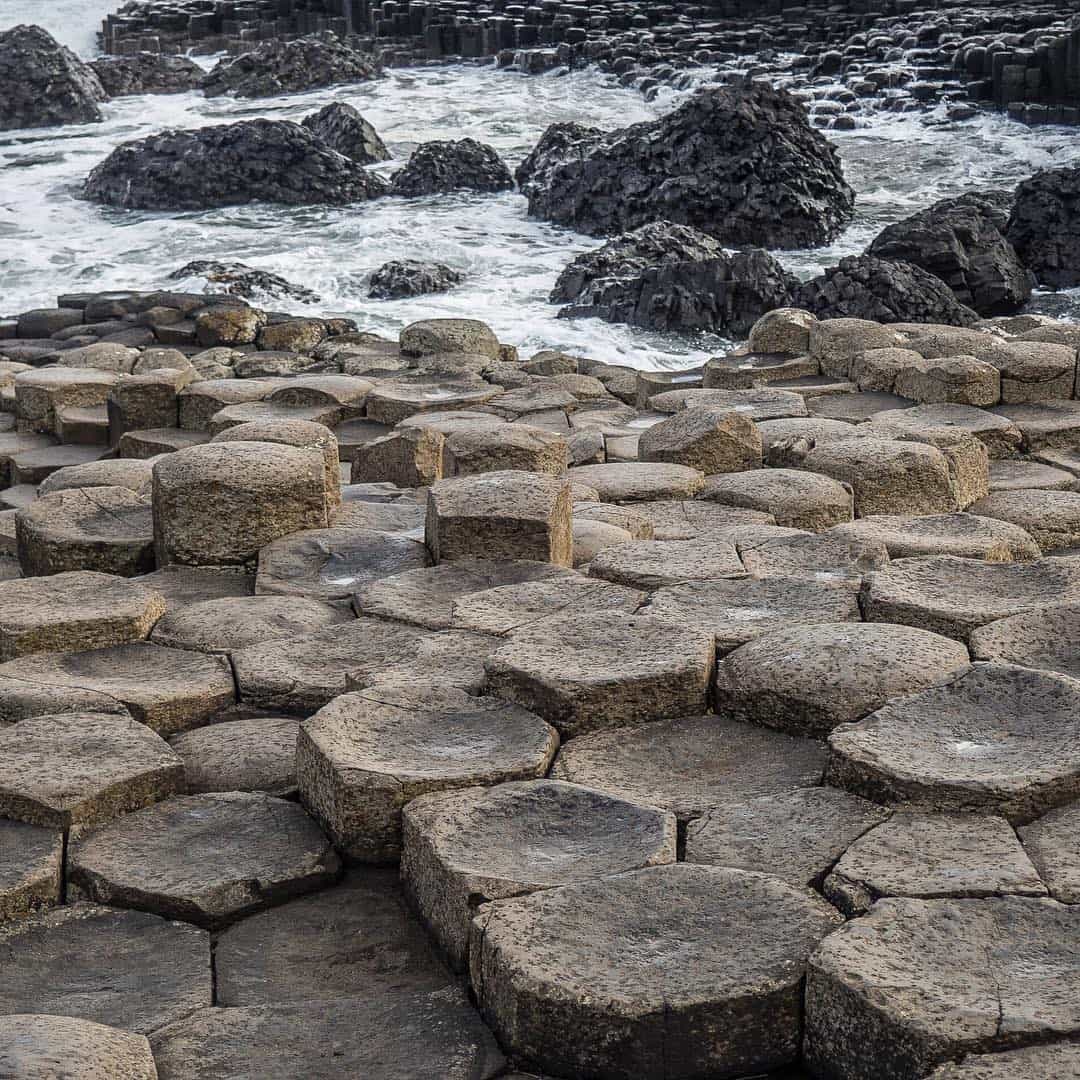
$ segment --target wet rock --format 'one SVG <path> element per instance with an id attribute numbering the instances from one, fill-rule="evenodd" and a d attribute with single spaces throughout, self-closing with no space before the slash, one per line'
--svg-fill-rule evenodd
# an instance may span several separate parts
<path id="1" fill-rule="evenodd" d="M 19 25 L 0 34 L 0 103 L 0 130 L 6 130 L 99 122 L 103 117 L 99 106 L 107 96 L 96 73 L 70 50 L 60 44 L 46 31 L 37 25 Z"/>
<path id="2" fill-rule="evenodd" d="M 439 141 L 423 143 L 414 150 L 407 164 L 391 177 L 390 194 L 411 197 L 466 190 L 490 193 L 513 189 L 514 181 L 509 169 L 492 147 L 469 138 L 456 141 Z"/>
<path id="3" fill-rule="evenodd" d="M 333 102 L 317 112 L 303 118 L 301 124 L 334 150 L 360 165 L 367 165 L 391 159 L 391 155 L 375 129 L 353 106 L 343 102 Z"/>
<path id="4" fill-rule="evenodd" d="M 0 1018 L 0 1069 L 5 1074 L 25 1080 L 46 1080 L 62 1068 L 71 1076 L 100 1078 L 104 1080 L 157 1080 L 158 1076 L 148 1040 L 143 1036 L 87 1021 L 68 1017 L 35 1015 L 15 1015 Z"/>
<path id="5" fill-rule="evenodd" d="M 83 198 L 121 208 L 160 210 L 192 210 L 262 201 L 299 205 L 325 204 L 344 205 L 378 197 L 386 192 L 385 182 L 325 145 L 309 131 L 292 122 L 260 119 L 190 130 L 172 130 L 121 145 L 90 173 L 82 188 Z"/>
<path id="6" fill-rule="evenodd" d="M 93 61 L 89 65 L 96 74 L 109 98 L 140 94 L 170 94 L 191 91 L 199 88 L 205 75 L 204 69 L 188 57 L 148 52 L 142 52 L 129 55 L 103 57 Z"/>
<path id="7" fill-rule="evenodd" d="M 274 39 L 262 42 L 249 52 L 220 61 L 204 79 L 202 85 L 207 98 L 228 94 L 242 98 L 261 98 L 342 84 L 368 81 L 383 75 L 381 63 L 373 56 L 359 52 L 348 43 L 332 34 L 324 34 L 319 37 L 306 37 L 290 41 Z"/>
<path id="8" fill-rule="evenodd" d="M 854 196 L 844 179 L 834 148 L 809 125 L 804 107 L 786 92 L 757 84 L 701 90 L 675 111 L 659 119 L 609 133 L 567 124 L 554 124 L 517 171 L 517 181 L 529 200 L 529 213 L 595 236 L 628 231 L 651 221 L 668 221 L 698 228 L 726 244 L 801 247 L 824 243 L 836 235 L 851 217 Z"/>
<path id="9" fill-rule="evenodd" d="M 392 300 L 448 291 L 464 281 L 464 274 L 440 263 L 406 259 L 384 263 L 373 273 L 369 283 L 368 296 L 373 299 Z"/>
<path id="10" fill-rule="evenodd" d="M 60 903 L 63 856 L 63 831 L 31 825 L 23 822 L 4 820 L 0 822 L 0 924 Z"/>
<path id="11" fill-rule="evenodd" d="M 168 275 L 171 280 L 182 280 L 192 277 L 204 278 L 215 287 L 215 291 L 250 299 L 279 298 L 291 299 L 304 303 L 317 303 L 320 297 L 310 290 L 269 271 L 257 269 L 238 261 L 194 260 Z"/>
<path id="12" fill-rule="evenodd" d="M 1042 285 L 1052 288 L 1069 288 L 1080 284 L 1080 231 L 1077 226 L 1077 208 L 1080 197 L 1080 168 L 1066 167 L 1041 171 L 1018 186 L 1014 205 L 1005 232 L 1007 239 L 1013 244 L 1021 258 Z"/>
<path id="13" fill-rule="evenodd" d="M 510 1051 L 559 1076 L 592 1071 L 612 1078 L 639 1075 L 748 1075 L 795 1062 L 801 1042 L 801 981 L 810 952 L 838 924 L 838 916 L 820 900 L 766 876 L 721 868 L 680 864 L 648 869 L 497 902 L 478 914 L 473 929 L 470 968 L 481 1011 Z M 627 948 L 628 941 L 650 941 L 649 949 Z M 678 961 L 689 950 L 696 956 L 693 965 Z"/>
<path id="14" fill-rule="evenodd" d="M 1073 904 L 1080 902 L 1080 845 L 1077 841 L 1077 826 L 1080 821 L 1080 804 L 1074 803 L 1052 811 L 1018 830 L 1020 840 L 1053 897 L 1062 903 Z"/>

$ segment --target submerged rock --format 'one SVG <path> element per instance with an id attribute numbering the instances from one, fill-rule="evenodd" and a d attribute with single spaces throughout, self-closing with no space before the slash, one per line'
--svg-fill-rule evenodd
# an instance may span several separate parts
<path id="1" fill-rule="evenodd" d="M 0 34 L 0 130 L 6 130 L 98 122 L 103 118 L 98 104 L 106 100 L 107 95 L 96 73 L 69 49 L 59 44 L 47 31 L 36 25 L 19 25 Z"/>
<path id="2" fill-rule="evenodd" d="M 1013 210 L 1005 230 L 1008 239 L 1040 283 L 1051 288 L 1069 288 L 1080 285 L 1080 167 L 1068 167 L 1041 171 L 1018 186 Z"/>
<path id="3" fill-rule="evenodd" d="M 112 97 L 149 93 L 164 94 L 178 93 L 198 89 L 205 75 L 203 68 L 187 57 L 144 52 L 125 56 L 113 56 L 96 59 L 89 65 L 97 75 L 107 94 Z"/>
<path id="4" fill-rule="evenodd" d="M 387 160 L 392 156 L 375 129 L 353 106 L 340 102 L 335 102 L 304 118 L 300 123 L 333 149 L 361 165 L 365 165 Z"/>
<path id="5" fill-rule="evenodd" d="M 398 299 L 447 291 L 464 280 L 464 275 L 444 264 L 414 260 L 395 260 L 382 265 L 372 274 L 368 295 L 372 299 Z"/>
<path id="6" fill-rule="evenodd" d="M 493 148 L 469 138 L 456 141 L 435 141 L 422 144 L 416 148 L 405 167 L 393 175 L 390 193 L 403 196 L 419 196 L 465 189 L 486 192 L 495 192 L 512 189 L 515 183 L 509 169 Z"/>
<path id="7" fill-rule="evenodd" d="M 260 119 L 191 130 L 171 130 L 120 145 L 93 170 L 83 185 L 83 196 L 89 200 L 125 208 L 160 210 L 183 210 L 242 204 L 257 200 L 297 205 L 320 204 L 341 205 L 373 198 L 386 193 L 385 181 L 331 149 L 308 130 L 292 122 Z"/>
<path id="8" fill-rule="evenodd" d="M 837 235 L 853 214 L 854 193 L 845 181 L 835 148 L 810 126 L 804 107 L 788 93 L 758 83 L 703 89 L 675 111 L 658 119 L 608 133 L 574 124 L 553 124 L 517 171 L 517 180 L 529 200 L 529 215 L 554 221 L 593 236 L 628 231 L 650 221 L 665 220 L 697 227 L 727 244 L 802 247 L 825 243 Z"/>
<path id="9" fill-rule="evenodd" d="M 181 280 L 191 277 L 204 277 L 208 282 L 221 287 L 213 291 L 248 298 L 258 298 L 264 296 L 293 299 L 301 302 L 312 303 L 318 302 L 320 297 L 312 291 L 271 272 L 254 268 L 240 262 L 226 262 L 210 260 L 194 260 L 168 275 L 170 280 Z"/>

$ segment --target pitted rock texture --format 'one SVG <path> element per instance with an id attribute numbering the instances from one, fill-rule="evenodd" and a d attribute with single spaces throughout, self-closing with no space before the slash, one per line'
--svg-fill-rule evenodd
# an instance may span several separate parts
<path id="1" fill-rule="evenodd" d="M 1080 204 L 1080 168 L 1065 167 L 1043 170 L 1021 183 L 1017 188 L 1015 201 L 1005 234 L 1024 262 L 1034 273 L 1040 284 L 1052 288 L 1069 288 L 1080 284 L 1080 227 L 1077 223 L 1077 209 Z"/>
<path id="2" fill-rule="evenodd" d="M 204 69 L 188 57 L 142 52 L 126 56 L 112 56 L 94 60 L 89 65 L 96 74 L 109 98 L 140 94 L 174 94 L 198 89 L 205 75 Z"/>
<path id="3" fill-rule="evenodd" d="M 0 1074 L 25 1080 L 47 1080 L 51 1077 L 65 1076 L 85 1080 L 159 1080 L 150 1046 L 146 1037 L 88 1021 L 69 1017 L 34 1015 L 13 1015 L 0 1018 Z"/>
<path id="4" fill-rule="evenodd" d="M 384 263 L 373 273 L 369 283 L 368 296 L 373 299 L 393 300 L 448 291 L 464 281 L 464 274 L 441 263 L 405 259 Z"/>
<path id="5" fill-rule="evenodd" d="M 434 142 L 423 143 L 414 150 L 406 166 L 394 174 L 391 180 L 390 194 L 411 197 L 464 190 L 492 193 L 512 189 L 513 178 L 508 168 L 493 148 L 469 138 L 456 141 Z"/>
<path id="6" fill-rule="evenodd" d="M 169 275 L 171 280 L 183 280 L 190 277 L 201 277 L 214 286 L 214 291 L 251 299 L 274 298 L 284 298 L 306 303 L 318 302 L 319 297 L 314 292 L 291 282 L 271 272 L 254 268 L 237 261 L 195 260 L 187 263 Z"/>
<path id="7" fill-rule="evenodd" d="M 302 120 L 301 124 L 334 150 L 360 165 L 368 165 L 387 160 L 391 155 L 374 127 L 352 106 L 343 102 L 333 102 L 317 112 L 309 115 Z"/>

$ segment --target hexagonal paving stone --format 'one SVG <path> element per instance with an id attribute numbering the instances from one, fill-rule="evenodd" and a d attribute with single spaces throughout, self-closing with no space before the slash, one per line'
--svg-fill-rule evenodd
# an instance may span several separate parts
<path id="1" fill-rule="evenodd" d="M 1023 666 L 1050 670 L 1080 679 L 1080 603 L 1041 608 L 995 621 L 975 629 L 970 636 L 970 647 L 973 658 L 1003 664 L 1018 664 Z"/>
<path id="2" fill-rule="evenodd" d="M 25 720 L 0 730 L 0 815 L 51 828 L 65 829 L 108 821 L 184 790 L 183 762 L 160 737 L 141 724 L 119 716 L 88 713 L 73 713 Z"/>
<path id="3" fill-rule="evenodd" d="M 583 785 L 637 803 L 668 809 L 684 822 L 720 805 L 743 802 L 754 797 L 810 787 L 820 783 L 826 758 L 825 748 L 818 742 L 706 715 L 644 724 L 637 727 L 599 732 L 568 741 L 561 747 L 551 774 L 552 778 Z"/>
<path id="4" fill-rule="evenodd" d="M 319 828 L 297 804 L 258 793 L 235 792 L 181 796 L 138 811 L 79 838 L 68 851 L 70 894 L 116 907 L 132 907 L 214 929 L 260 909 L 331 883 L 339 871 L 339 862 Z"/>
<path id="5" fill-rule="evenodd" d="M 1080 680 L 1020 667 L 978 664 L 960 678 L 889 704 L 857 724 L 848 725 L 831 733 L 828 781 L 879 802 L 907 803 L 924 809 L 997 813 L 1022 823 L 1080 796 Z"/>
<path id="6" fill-rule="evenodd" d="M 69 1077 L 73 1080 L 159 1080 L 148 1040 L 143 1036 L 83 1020 L 67 1017 L 35 1015 L 0 1016 L 0 1075 L 25 1080 L 48 1080 L 61 1076 Z"/>
<path id="7" fill-rule="evenodd" d="M 366 992 L 356 997 L 244 1008 L 206 1009 L 157 1033 L 152 1040 L 159 1080 L 232 1080 L 239 1077 L 258 1077 L 262 1080 L 294 1080 L 299 1076 L 333 1080 L 347 1080 L 358 1077 L 438 1077 L 442 1080 L 487 1080 L 502 1075 L 506 1059 L 459 989 L 455 987 L 436 991 L 410 991 L 374 996 Z"/>
<path id="8" fill-rule="evenodd" d="M 431 565 L 431 557 L 422 541 L 378 531 L 355 528 L 335 528 L 297 532 L 277 540 L 260 550 L 255 590 L 257 594 L 277 594 L 302 596 L 325 601 L 341 600 L 350 596 L 359 589 L 385 578 Z"/>
<path id="9" fill-rule="evenodd" d="M 722 475 L 708 478 L 698 497 L 724 505 L 762 511 L 773 515 L 778 525 L 815 531 L 820 531 L 842 522 L 851 520 L 853 516 L 853 498 L 850 488 L 837 480 L 796 469 L 769 469 Z"/>
<path id="10" fill-rule="evenodd" d="M 149 497 L 151 490 L 152 464 L 149 460 L 129 459 L 106 459 L 62 468 L 50 474 L 39 486 L 39 494 L 43 495 L 72 488 L 111 486 L 126 487 L 142 497 Z"/>
<path id="11" fill-rule="evenodd" d="M 187 789 L 191 793 L 245 791 L 259 791 L 281 797 L 294 795 L 298 788 L 296 772 L 296 746 L 300 721 L 291 717 L 261 716 L 217 723 L 171 737 L 170 744 L 184 761 Z"/>
<path id="12" fill-rule="evenodd" d="M 405 903 L 396 868 L 368 868 L 349 874 L 341 884 L 253 915 L 226 929 L 219 936 L 214 950 L 218 1005 L 233 1007 L 366 995 L 371 1000 L 402 991 L 435 990 L 453 985 L 452 975 L 435 954 L 427 934 Z"/>
<path id="13" fill-rule="evenodd" d="M 691 498 L 697 494 L 704 481 L 703 474 L 696 469 L 682 465 L 645 462 L 627 462 L 585 466 L 572 469 L 569 475 L 571 479 L 594 488 L 603 502 L 630 503 L 643 501 Z"/>
<path id="14" fill-rule="evenodd" d="M 1051 605 L 1080 602 L 1080 558 L 1060 557 L 1027 563 L 998 564 L 944 555 L 899 560 L 868 577 L 862 598 L 864 617 L 870 621 L 907 624 L 966 641 L 976 628 L 1007 617 Z"/>
<path id="15" fill-rule="evenodd" d="M 168 610 L 203 601 L 235 596 L 251 596 L 254 590 L 254 576 L 233 570 L 199 567 L 169 566 L 153 572 L 130 579 L 165 596 Z"/>
<path id="16" fill-rule="evenodd" d="M 702 407 L 728 409 L 741 413 L 754 421 L 791 417 L 806 417 L 807 407 L 802 397 L 797 392 L 763 388 L 736 390 L 690 388 L 665 391 L 649 398 L 647 404 L 649 408 L 666 413 L 676 413 L 684 409 Z"/>
<path id="17" fill-rule="evenodd" d="M 1070 491 L 1076 489 L 1077 478 L 1073 473 L 1028 458 L 991 460 L 989 471 L 989 492 L 1035 489 Z"/>
<path id="18" fill-rule="evenodd" d="M 704 712 L 714 664 L 715 646 L 711 633 L 668 620 L 637 615 L 606 614 L 553 617 L 517 633 L 485 661 L 488 688 L 494 695 L 513 701 L 549 720 L 565 739 L 598 729 Z"/>
<path id="19" fill-rule="evenodd" d="M 337 697 L 303 725 L 297 747 L 297 766 L 302 800 L 346 856 L 361 861 L 395 860 L 400 854 L 402 808 L 415 797 L 429 792 L 544 777 L 559 744 L 556 732 L 538 716 L 494 698 L 474 697 L 456 689 L 380 687 Z"/>
<path id="20" fill-rule="evenodd" d="M 680 864 L 654 868 L 496 902 L 476 917 L 471 948 L 472 981 L 482 1012 L 510 1052 L 560 1076 L 593 1075 L 623 1080 L 646 1076 L 744 1076 L 778 1068 L 798 1058 L 802 1029 L 802 978 L 810 952 L 840 919 L 823 901 L 765 876 L 720 868 Z"/>
<path id="21" fill-rule="evenodd" d="M 143 912 L 121 911 L 80 903 L 56 909 L 0 927 L 0 947 L 5 957 L 5 976 L 0 986 L 0 1016 L 33 1013 L 76 1017 L 140 1033 L 149 1033 L 211 1004 L 210 934 L 193 926 L 168 921 Z"/>
<path id="22" fill-rule="evenodd" d="M 882 624 L 845 623 L 798 627 L 761 636 L 729 654 L 717 667 L 716 704 L 719 715 L 799 734 L 821 737 L 840 724 L 860 719 L 889 701 L 954 678 L 970 669 L 967 648 L 952 640 L 914 628 Z"/>
<path id="23" fill-rule="evenodd" d="M 16 821 L 0 820 L 0 923 L 23 916 L 60 902 L 63 853 L 63 832 Z"/>
<path id="24" fill-rule="evenodd" d="M 1041 554 L 1039 546 L 1027 531 L 1010 523 L 978 515 L 973 512 L 938 515 L 875 515 L 837 526 L 830 530 L 830 535 L 852 539 L 884 543 L 892 559 L 926 556 L 943 555 L 997 562 L 1036 560 Z"/>
<path id="25" fill-rule="evenodd" d="M 19 658 L 0 665 L 0 721 L 12 722 L 42 715 L 73 712 L 126 712 L 159 734 L 166 735 L 196 727 L 235 700 L 235 685 L 226 659 L 140 642 L 77 653 L 51 653 Z"/>
<path id="26" fill-rule="evenodd" d="M 884 899 L 822 943 L 810 958 L 806 994 L 806 1059 L 812 1072 L 848 1080 L 879 1080 L 883 1061 L 897 1080 L 918 1080 L 940 1063 L 960 1058 L 965 1052 L 1013 1049 L 1018 1043 L 1080 1034 L 1080 971 L 1075 960 L 1080 944 L 1080 910 L 1044 899 L 1011 897 L 970 900 Z"/>
<path id="27" fill-rule="evenodd" d="M 1080 904 L 1080 803 L 1074 803 L 1051 811 L 1032 823 L 1018 830 L 1020 840 L 1053 897 L 1063 903 Z"/>
<path id="28" fill-rule="evenodd" d="M 1080 1044 L 1062 1042 L 1044 1046 L 1038 1046 L 992 1054 L 975 1054 L 965 1057 L 962 1062 L 945 1064 L 930 1074 L 927 1080 L 1046 1080 L 1051 1077 L 1061 1080 L 1076 1080 L 1080 1075 Z"/>
<path id="29" fill-rule="evenodd" d="M 674 862 L 676 855 L 676 822 L 674 816 L 652 807 L 633 804 L 591 789 L 556 781 L 543 780 L 431 794 L 412 801 L 404 810 L 401 876 L 407 894 L 455 969 L 466 963 L 470 921 L 479 903 L 596 878 L 642 867 Z"/>
<path id="30" fill-rule="evenodd" d="M 636 503 L 626 508 L 652 524 L 651 535 L 635 536 L 635 539 L 677 540 L 696 539 L 714 531 L 721 531 L 732 526 L 753 524 L 764 525 L 775 525 L 775 518 L 769 513 L 700 500 L 679 499 L 675 500 L 655 500 Z"/>
<path id="31" fill-rule="evenodd" d="M 888 819 L 889 811 L 856 796 L 828 787 L 805 787 L 799 789 L 723 803 L 687 825 L 685 859 L 689 863 L 709 864 L 770 875 L 799 888 L 819 888 L 824 878 L 847 848 L 868 830 Z"/>
<path id="32" fill-rule="evenodd" d="M 162 595 L 124 578 L 86 571 L 73 571 L 42 578 L 31 578 L 0 583 L 0 661 L 38 652 L 75 651 L 105 647 L 144 639 L 165 610 L 166 602 Z"/>
<path id="33" fill-rule="evenodd" d="M 1080 491 L 1015 490 L 994 492 L 970 506 L 972 513 L 1011 523 L 1027 531 L 1044 552 L 1073 547 L 1080 543 Z"/>
<path id="34" fill-rule="evenodd" d="M 1007 894 L 1046 896 L 1047 890 L 1008 822 L 995 816 L 944 813 L 898 813 L 854 842 L 824 881 L 824 895 L 848 917 L 863 915 L 882 896 L 933 898 L 983 897 Z"/>
<path id="35" fill-rule="evenodd" d="M 20 564 L 25 576 L 56 574 L 65 571 L 89 570 L 129 577 L 154 570 L 153 521 L 150 503 L 125 487 L 94 487 L 64 490 L 43 497 L 16 514 L 16 531 Z"/>
<path id="36" fill-rule="evenodd" d="M 580 576 L 569 569 L 538 561 L 469 559 L 420 570 L 408 571 L 360 588 L 354 597 L 354 605 L 359 614 L 380 617 L 413 624 L 432 630 L 448 630 L 454 625 L 454 605 L 460 599 L 498 587 L 536 581 L 580 580 Z"/>
<path id="37" fill-rule="evenodd" d="M 227 654 L 235 649 L 270 641 L 288 640 L 312 634 L 340 623 L 353 621 L 352 613 L 308 597 L 247 596 L 210 600 L 189 605 L 167 613 L 154 628 L 150 640 L 159 645 L 202 652 Z"/>
<path id="38" fill-rule="evenodd" d="M 737 550 L 747 572 L 758 578 L 780 577 L 789 578 L 802 578 L 812 581 L 847 581 L 857 588 L 865 575 L 888 564 L 889 554 L 883 542 L 873 538 L 850 538 L 833 535 L 829 534 L 743 540 L 737 541 Z"/>
<path id="39" fill-rule="evenodd" d="M 1009 458 L 1020 451 L 1022 440 L 1021 431 L 1007 418 L 967 404 L 938 403 L 917 405 L 913 408 L 881 411 L 870 417 L 870 431 L 892 438 L 910 435 L 920 439 L 927 434 L 943 430 L 966 433 L 977 438 L 986 445 L 992 458 Z"/>
<path id="40" fill-rule="evenodd" d="M 723 654 L 759 636 L 795 627 L 822 623 L 859 622 L 861 618 L 856 591 L 848 582 L 787 577 L 769 577 L 764 579 L 743 578 L 681 584 L 662 588 L 653 593 L 640 613 L 662 617 L 714 632 L 718 652 Z"/>
<path id="41" fill-rule="evenodd" d="M 734 543 L 709 536 L 700 539 L 635 541 L 604 549 L 595 556 L 589 566 L 589 575 L 632 588 L 650 590 L 687 581 L 708 581 L 730 576 L 743 576 L 745 572 Z"/>

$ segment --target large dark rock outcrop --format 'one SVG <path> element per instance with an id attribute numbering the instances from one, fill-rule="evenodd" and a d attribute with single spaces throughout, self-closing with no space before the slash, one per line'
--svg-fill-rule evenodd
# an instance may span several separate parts
<path id="1" fill-rule="evenodd" d="M 943 281 L 919 267 L 908 263 L 892 262 L 866 255 L 842 259 L 838 266 L 826 270 L 824 274 L 803 284 L 795 298 L 795 306 L 811 311 L 820 318 L 857 318 L 884 323 L 908 322 L 971 326 L 980 319 L 977 313 L 961 304 Z"/>
<path id="2" fill-rule="evenodd" d="M 309 131 L 293 122 L 262 119 L 190 130 L 172 130 L 121 145 L 91 172 L 83 187 L 84 198 L 116 207 L 158 210 L 186 210 L 241 204 L 258 200 L 297 205 L 320 204 L 342 205 L 367 200 L 386 193 L 386 182 L 325 145 Z"/>
<path id="3" fill-rule="evenodd" d="M 148 93 L 163 94 L 178 93 L 198 89 L 206 73 L 198 64 L 186 57 L 143 52 L 125 56 L 100 58 L 91 62 L 90 66 L 98 76 L 107 94 L 111 97 Z"/>
<path id="4" fill-rule="evenodd" d="M 203 80 L 203 89 L 207 96 L 232 95 L 245 98 L 260 98 L 330 86 L 371 80 L 384 74 L 378 58 L 359 51 L 332 33 L 290 41 L 270 40 L 237 57 L 222 60 Z"/>
<path id="5" fill-rule="evenodd" d="M 1005 231 L 1006 236 L 1040 283 L 1051 288 L 1069 288 L 1080 285 L 1080 167 L 1067 167 L 1041 171 L 1018 186 L 1013 210 Z"/>
<path id="6" fill-rule="evenodd" d="M 399 299 L 447 291 L 464 280 L 461 273 L 443 264 L 413 260 L 395 260 L 382 265 L 373 273 L 369 285 L 369 297 L 375 299 Z"/>
<path id="7" fill-rule="evenodd" d="M 867 254 L 884 260 L 914 264 L 944 281 L 960 301 L 985 317 L 1016 314 L 1031 297 L 1033 280 L 1015 249 L 1000 231 L 1001 211 L 993 201 L 974 193 L 941 201 L 910 217 L 887 227 L 870 245 Z"/>
<path id="8" fill-rule="evenodd" d="M 0 130 L 6 130 L 98 122 L 103 118 L 99 105 L 107 96 L 98 76 L 69 49 L 59 44 L 47 31 L 36 25 L 20 25 L 0 33 Z"/>
<path id="9" fill-rule="evenodd" d="M 575 259 L 560 276 L 551 295 L 552 301 L 570 304 L 559 313 L 562 318 L 593 317 L 657 330 L 706 330 L 743 336 L 765 312 L 788 304 L 798 284 L 769 254 L 757 248 L 728 255 L 716 240 L 692 228 L 663 222 L 645 225 Z"/>
<path id="10" fill-rule="evenodd" d="M 664 220 L 691 225 L 732 246 L 805 247 L 825 243 L 837 235 L 853 215 L 854 193 L 845 181 L 835 148 L 810 126 L 804 106 L 787 92 L 759 84 L 742 84 L 702 90 L 675 111 L 659 119 L 606 134 L 580 125 L 554 124 L 517 171 L 518 182 L 529 201 L 529 213 L 591 235 L 608 235 L 628 231 L 648 222 Z"/>
<path id="11" fill-rule="evenodd" d="M 404 196 L 418 196 L 462 190 L 497 192 L 513 188 L 514 182 L 509 169 L 493 148 L 470 138 L 456 141 L 435 141 L 422 144 L 416 148 L 405 167 L 394 174 L 391 180 L 391 194 Z"/>
<path id="12" fill-rule="evenodd" d="M 304 118 L 300 123 L 333 149 L 361 165 L 371 164 L 387 160 L 392 156 L 375 129 L 354 107 L 345 103 L 335 102 Z"/>
<path id="13" fill-rule="evenodd" d="M 168 275 L 171 280 L 181 280 L 191 277 L 202 277 L 217 288 L 213 291 L 251 299 L 261 299 L 265 297 L 284 298 L 307 303 L 317 303 L 321 298 L 311 290 L 295 284 L 272 272 L 257 269 L 238 261 L 194 260 Z"/>

